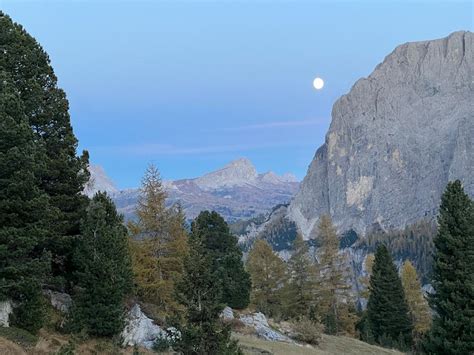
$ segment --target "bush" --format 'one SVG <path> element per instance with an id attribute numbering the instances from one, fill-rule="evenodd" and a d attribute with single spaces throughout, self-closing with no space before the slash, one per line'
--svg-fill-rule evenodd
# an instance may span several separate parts
<path id="1" fill-rule="evenodd" d="M 321 335 L 324 328 L 322 324 L 318 323 L 307 318 L 303 318 L 293 323 L 293 338 L 298 341 L 315 345 L 318 345 L 321 338 Z"/>
<path id="2" fill-rule="evenodd" d="M 153 345 L 153 350 L 158 353 L 165 352 L 169 351 L 173 344 L 171 343 L 174 343 L 170 340 L 171 339 L 158 337 L 154 342 Z"/>
<path id="3" fill-rule="evenodd" d="M 74 342 L 70 341 L 69 343 L 62 345 L 58 352 L 57 351 L 56 355 L 74 355 L 76 350 L 76 346 Z"/>

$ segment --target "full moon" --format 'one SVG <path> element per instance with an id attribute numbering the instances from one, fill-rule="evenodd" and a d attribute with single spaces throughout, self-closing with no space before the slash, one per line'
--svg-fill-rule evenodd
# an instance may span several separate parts
<path id="1" fill-rule="evenodd" d="M 314 79 L 313 84 L 314 88 L 317 90 L 319 90 L 323 88 L 324 84 L 324 83 L 323 79 L 322 79 L 318 77 Z"/>

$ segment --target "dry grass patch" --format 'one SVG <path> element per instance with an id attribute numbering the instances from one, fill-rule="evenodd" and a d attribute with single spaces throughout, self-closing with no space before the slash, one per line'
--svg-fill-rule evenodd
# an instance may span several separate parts
<path id="1" fill-rule="evenodd" d="M 249 355 L 262 354 L 285 355 L 339 355 L 343 354 L 348 355 L 359 355 L 363 354 L 372 355 L 401 355 L 402 353 L 394 350 L 386 349 L 364 343 L 355 339 L 341 336 L 331 336 L 323 335 L 318 346 L 311 346 L 285 343 L 281 342 L 271 342 L 252 336 L 237 334 L 233 334 L 233 337 L 238 340 L 245 354 Z"/>

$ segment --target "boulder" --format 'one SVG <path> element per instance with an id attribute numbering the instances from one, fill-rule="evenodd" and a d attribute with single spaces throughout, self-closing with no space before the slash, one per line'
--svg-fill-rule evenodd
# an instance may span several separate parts
<path id="1" fill-rule="evenodd" d="M 0 326 L 5 327 L 9 327 L 9 316 L 13 311 L 13 306 L 11 302 L 12 301 L 7 300 L 5 301 L 0 302 Z"/>
<path id="2" fill-rule="evenodd" d="M 260 312 L 247 315 L 241 315 L 240 319 L 246 326 L 254 328 L 258 336 L 266 340 L 271 341 L 294 342 L 290 338 L 280 332 L 275 330 L 270 327 L 266 318 L 264 314 Z"/>
<path id="3" fill-rule="evenodd" d="M 50 290 L 46 290 L 42 293 L 47 297 L 48 297 L 52 306 L 56 309 L 63 313 L 68 313 L 70 309 L 72 304 L 72 300 L 70 295 L 66 293 L 63 293 Z"/>
<path id="4" fill-rule="evenodd" d="M 221 319 L 226 320 L 224 321 L 229 321 L 234 319 L 233 309 L 227 306 L 223 309 L 223 310 L 220 315 Z"/>
<path id="5" fill-rule="evenodd" d="M 268 321 L 267 320 L 264 314 L 260 312 L 255 313 L 241 316 L 240 319 L 246 326 L 255 327 L 269 327 Z"/>
<path id="6" fill-rule="evenodd" d="M 164 330 L 159 326 L 154 323 L 152 319 L 148 318 L 141 310 L 140 305 L 135 304 L 130 310 L 126 318 L 126 325 L 121 334 L 124 346 L 132 346 L 136 345 L 145 347 L 151 349 L 154 343 L 158 338 L 167 339 L 171 336 L 167 335 L 172 333 L 171 337 L 179 336 L 179 332 L 175 329 L 171 328 Z"/>

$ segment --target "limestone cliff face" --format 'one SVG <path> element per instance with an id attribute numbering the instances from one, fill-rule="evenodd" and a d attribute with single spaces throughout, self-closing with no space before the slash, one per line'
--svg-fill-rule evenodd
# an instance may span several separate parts
<path id="1" fill-rule="evenodd" d="M 470 32 L 456 32 L 445 38 L 436 40 L 403 44 L 398 47 L 379 64 L 370 76 L 357 81 L 348 94 L 341 97 L 333 106 L 332 121 L 324 143 L 317 151 L 299 191 L 289 207 L 289 217 L 295 221 L 307 239 L 314 236 L 315 228 L 320 214 L 329 213 L 341 232 L 352 229 L 359 233 L 364 233 L 373 228 L 398 229 L 424 218 L 435 218 L 440 198 L 447 181 L 460 178 L 469 194 L 474 197 L 474 34 Z"/>

